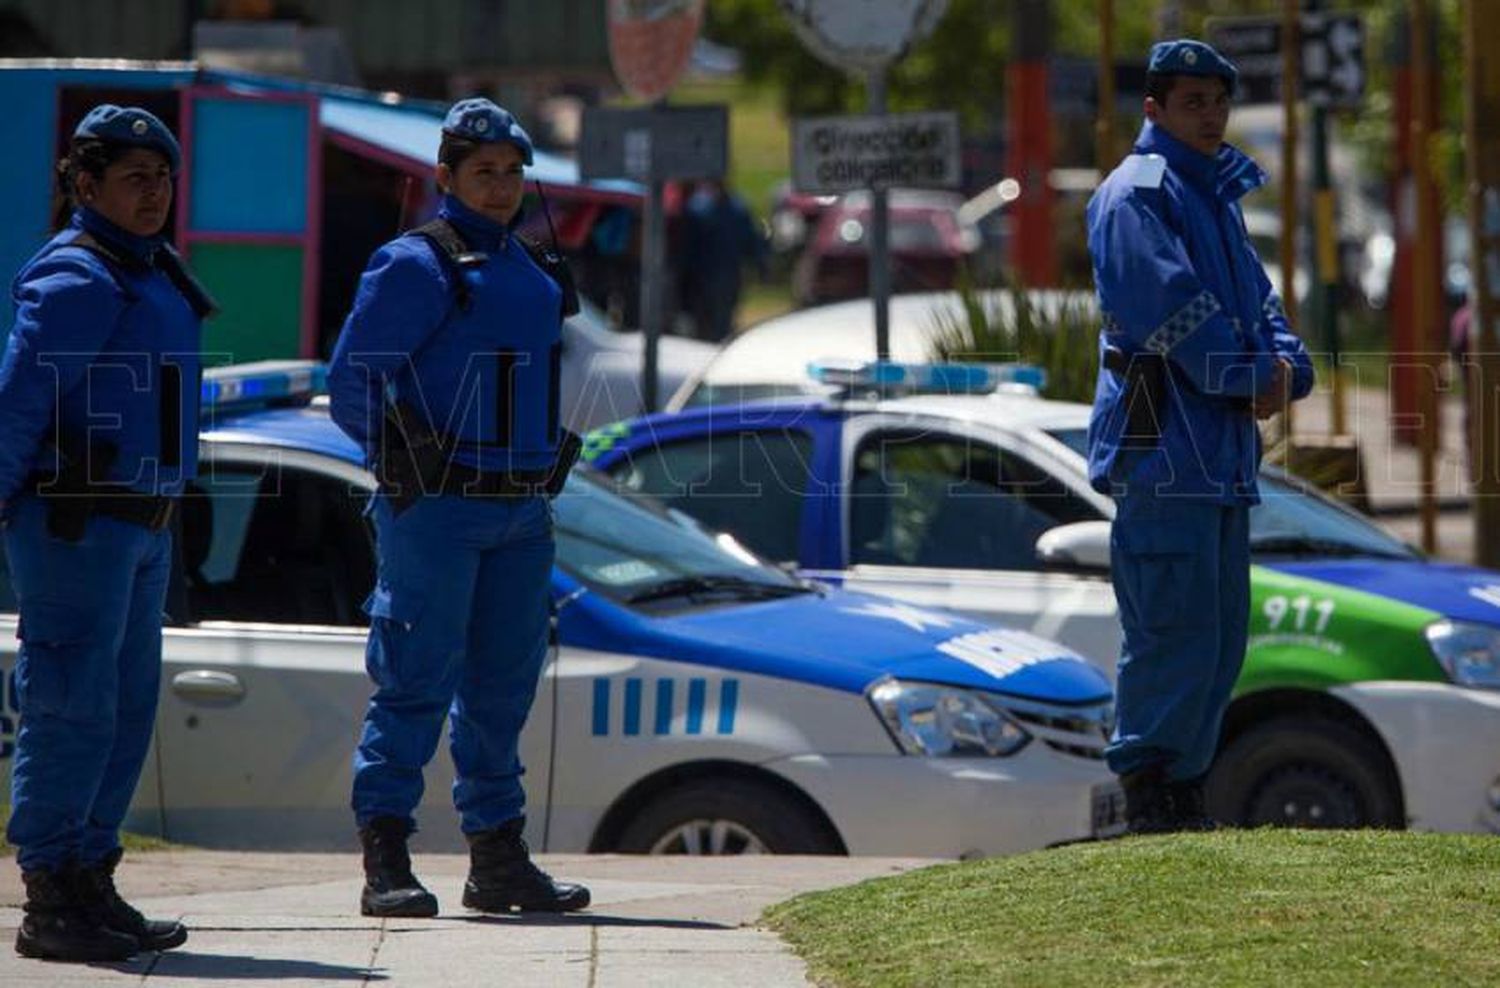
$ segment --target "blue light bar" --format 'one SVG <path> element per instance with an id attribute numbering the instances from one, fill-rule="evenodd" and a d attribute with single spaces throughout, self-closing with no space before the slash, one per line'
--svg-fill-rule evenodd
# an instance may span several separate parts
<path id="1" fill-rule="evenodd" d="M 309 360 L 270 360 L 257 362 L 208 368 L 204 371 L 201 389 L 202 406 L 221 408 L 229 405 L 266 402 L 285 399 L 307 399 L 326 390 L 326 366 L 320 362 Z"/>
<path id="2" fill-rule="evenodd" d="M 1005 385 L 1014 385 L 1040 392 L 1046 383 L 1046 370 L 1038 366 L 1018 363 L 1000 364 L 962 363 L 928 364 L 910 364 L 890 362 L 825 359 L 808 364 L 808 375 L 820 383 L 837 387 L 887 389 L 921 393 L 974 394 L 991 393 Z"/>

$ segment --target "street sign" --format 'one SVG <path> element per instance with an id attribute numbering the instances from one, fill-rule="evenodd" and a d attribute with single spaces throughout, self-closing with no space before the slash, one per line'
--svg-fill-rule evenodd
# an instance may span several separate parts
<path id="1" fill-rule="evenodd" d="M 1365 33 L 1363 21 L 1357 13 L 1303 12 L 1300 24 L 1300 92 L 1311 105 L 1345 109 L 1357 108 L 1363 99 L 1367 75 L 1365 67 Z M 1235 64 L 1240 72 L 1240 103 L 1275 103 L 1280 101 L 1282 62 L 1282 23 L 1275 17 L 1209 19 L 1207 26 L 1208 41 Z"/>
<path id="2" fill-rule="evenodd" d="M 617 78 L 628 93 L 642 100 L 654 101 L 667 94 L 685 69 L 701 25 L 704 0 L 607 0 L 610 58 Z"/>
<path id="3" fill-rule="evenodd" d="M 926 112 L 901 114 L 806 118 L 795 121 L 793 148 L 793 185 L 800 192 L 826 194 L 869 188 L 912 187 L 945 188 L 958 187 L 961 176 L 960 128 L 956 112 Z"/>
<path id="4" fill-rule="evenodd" d="M 780 6 L 800 40 L 821 59 L 848 72 L 859 75 L 882 71 L 905 54 L 911 45 L 931 32 L 946 10 L 948 0 L 780 0 Z"/>
<path id="5" fill-rule="evenodd" d="M 728 110 L 723 103 L 639 108 L 587 108 L 584 113 L 578 151 L 580 174 L 583 179 L 624 178 L 642 182 L 723 177 L 727 170 Z"/>

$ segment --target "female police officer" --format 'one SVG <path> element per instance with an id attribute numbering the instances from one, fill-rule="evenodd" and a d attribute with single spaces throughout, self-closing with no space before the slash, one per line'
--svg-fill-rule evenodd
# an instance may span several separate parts
<path id="1" fill-rule="evenodd" d="M 435 916 L 438 902 L 412 875 L 407 847 L 423 785 L 422 770 L 434 753 L 447 713 L 456 775 L 453 795 L 472 854 L 463 905 L 484 911 L 581 909 L 590 902 L 587 888 L 554 881 L 530 862 L 525 842 L 518 739 L 536 689 L 546 646 L 549 575 L 554 553 L 549 505 L 543 488 L 558 460 L 557 377 L 563 292 L 515 235 L 523 193 L 523 167 L 532 161 L 532 141 L 510 114 L 486 99 L 468 99 L 453 106 L 444 123 L 436 179 L 444 194 L 438 220 L 382 246 L 371 259 L 335 351 L 329 375 L 332 417 L 365 451 L 382 482 L 371 508 L 378 540 L 378 582 L 365 607 L 372 618 L 366 666 L 376 687 L 354 759 L 353 807 L 364 851 L 364 915 Z"/>
<path id="2" fill-rule="evenodd" d="M 16 846 L 28 898 L 16 948 L 23 955 L 65 960 L 119 959 L 141 950 L 180 945 L 188 935 L 180 923 L 146 920 L 117 896 L 112 877 L 121 855 L 118 833 L 148 751 L 159 686 L 162 614 L 171 558 L 170 518 L 176 496 L 196 469 L 200 321 L 211 305 L 163 237 L 180 157 L 176 139 L 155 116 L 139 108 L 101 105 L 81 120 L 61 167 L 61 186 L 76 207 L 69 224 L 24 266 L 14 281 L 15 322 L 0 368 L 0 498 L 5 504 L 5 544 L 19 601 L 21 647 L 15 679 L 22 717 L 13 770 L 9 841 Z"/>

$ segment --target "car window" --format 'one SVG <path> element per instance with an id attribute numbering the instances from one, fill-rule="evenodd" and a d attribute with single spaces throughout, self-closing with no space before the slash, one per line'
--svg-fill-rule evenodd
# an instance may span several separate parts
<path id="1" fill-rule="evenodd" d="M 360 606 L 374 583 L 374 553 L 361 514 L 363 500 L 346 481 L 283 465 L 247 466 L 215 464 L 188 485 L 181 502 L 180 564 L 187 612 L 194 621 L 259 622 L 351 626 L 367 623 Z"/>
<path id="2" fill-rule="evenodd" d="M 1103 517 L 1058 480 L 1025 459 L 986 443 L 955 436 L 901 431 L 881 431 L 864 438 L 856 451 L 854 475 L 850 495 L 850 562 L 857 563 L 983 569 L 1039 570 L 1034 543 L 1043 532 L 1058 525 Z"/>
<path id="3" fill-rule="evenodd" d="M 808 485 L 812 440 L 806 433 L 796 430 L 717 433 L 712 437 L 662 443 L 635 451 L 610 471 L 626 489 L 653 495 L 666 504 L 698 519 L 707 527 L 727 532 L 755 553 L 778 562 L 797 562 L 802 499 Z"/>
<path id="4" fill-rule="evenodd" d="M 617 487 L 612 479 L 588 472 L 574 471 L 563 494 L 554 501 L 557 565 L 592 590 L 627 604 L 647 588 L 696 577 L 721 578 L 778 591 L 797 591 L 802 584 L 747 551 L 733 539 L 715 535 L 687 514 L 666 508 L 658 501 Z"/>

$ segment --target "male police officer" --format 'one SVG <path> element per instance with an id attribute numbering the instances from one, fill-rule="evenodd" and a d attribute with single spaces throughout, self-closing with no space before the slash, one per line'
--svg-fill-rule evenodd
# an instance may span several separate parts
<path id="1" fill-rule="evenodd" d="M 1125 789 L 1128 827 L 1133 833 L 1211 827 L 1204 809 L 1202 782 L 1216 750 L 1223 714 L 1243 660 L 1249 613 L 1248 509 L 1258 501 L 1256 478 L 1262 448 L 1255 420 L 1307 395 L 1313 385 L 1313 367 L 1248 239 L 1238 201 L 1266 181 L 1256 163 L 1223 141 L 1238 71 L 1213 48 L 1193 39 L 1155 44 L 1149 58 L 1145 122 L 1132 154 L 1111 173 L 1087 206 L 1088 240 L 1105 323 L 1101 338 L 1101 367 L 1089 432 L 1090 481 L 1118 504 L 1112 537 L 1112 570 L 1125 638 L 1118 666 L 1117 725 L 1106 759 Z"/>

